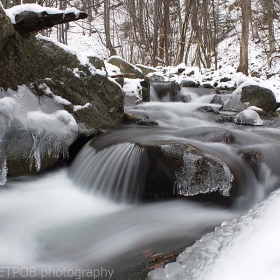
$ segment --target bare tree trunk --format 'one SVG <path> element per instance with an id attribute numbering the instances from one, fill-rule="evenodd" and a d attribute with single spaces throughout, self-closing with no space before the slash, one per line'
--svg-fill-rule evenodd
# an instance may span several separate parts
<path id="1" fill-rule="evenodd" d="M 110 23 L 110 0 L 104 0 L 104 25 L 106 41 L 106 46 L 108 49 L 110 53 L 110 56 L 116 55 L 116 51 L 113 46 L 111 40 Z"/>
<path id="2" fill-rule="evenodd" d="M 154 3 L 153 24 L 154 23 L 153 41 L 153 49 L 152 62 L 152 66 L 156 67 L 157 65 L 158 48 L 159 48 L 158 42 L 159 28 L 158 16 L 159 14 L 159 0 L 155 0 Z"/>
<path id="3" fill-rule="evenodd" d="M 218 20 L 219 22 L 218 14 L 216 17 L 215 9 L 215 5 L 214 0 L 212 0 L 212 12 L 213 16 L 214 30 L 214 35 L 212 37 L 212 52 L 214 52 L 214 56 L 215 70 L 219 69 L 218 68 L 218 53 L 217 49 L 218 41 L 217 43 L 218 35 Z M 219 6 L 219 2 L 218 0 L 218 4 Z"/>
<path id="4" fill-rule="evenodd" d="M 165 62 L 168 66 L 169 64 L 169 54 L 168 56 L 169 50 L 169 2 L 168 0 L 164 0 L 164 44 Z"/>
<path id="5" fill-rule="evenodd" d="M 251 0 L 241 0 L 242 20 L 242 32 L 240 46 L 240 60 L 239 65 L 237 71 L 240 72 L 245 73 L 243 74 L 248 75 L 248 53 L 249 33 L 250 22 L 251 12 Z"/>
<path id="6" fill-rule="evenodd" d="M 274 23 L 273 23 L 275 11 L 274 10 L 274 0 L 262 0 L 262 5 L 264 10 L 267 15 L 268 29 L 269 50 L 270 55 L 274 53 L 276 51 L 275 42 L 274 27 Z"/>
<path id="7" fill-rule="evenodd" d="M 92 34 L 92 26 L 91 26 L 93 18 L 92 17 L 92 13 L 94 5 L 94 4 L 93 0 L 87 0 L 87 10 L 88 16 L 87 20 L 89 24 L 89 36 L 93 35 Z"/>
<path id="8" fill-rule="evenodd" d="M 180 49 L 178 58 L 177 63 L 179 63 L 183 61 L 185 51 L 186 39 L 186 33 L 188 28 L 191 12 L 194 0 L 190 0 L 189 3 L 186 3 L 187 6 L 186 7 L 184 21 L 181 34 L 180 43 Z"/>

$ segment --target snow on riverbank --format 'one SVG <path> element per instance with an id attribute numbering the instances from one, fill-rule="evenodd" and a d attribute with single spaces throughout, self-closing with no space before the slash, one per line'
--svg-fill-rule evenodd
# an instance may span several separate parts
<path id="1" fill-rule="evenodd" d="M 274 214 L 280 212 L 280 191 L 278 190 L 262 203 L 254 207 L 245 215 L 229 222 L 225 222 L 213 232 L 206 235 L 196 242 L 193 246 L 186 248 L 184 252 L 179 255 L 176 262 L 168 264 L 165 268 L 160 268 L 149 273 L 147 280 L 206 280 L 233 280 L 237 279 L 242 280 L 254 279 L 255 280 L 265 280 L 263 279 L 275 280 L 279 280 L 280 266 L 279 262 L 280 256 L 280 244 L 278 236 L 280 231 L 279 216 Z"/>

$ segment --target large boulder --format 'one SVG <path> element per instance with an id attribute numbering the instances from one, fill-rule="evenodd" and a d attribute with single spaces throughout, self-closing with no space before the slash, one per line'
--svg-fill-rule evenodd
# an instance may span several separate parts
<path id="1" fill-rule="evenodd" d="M 80 133 L 91 133 L 100 127 L 118 124 L 122 123 L 124 113 L 123 108 L 124 93 L 118 84 L 107 77 L 103 61 L 96 57 L 77 53 L 74 49 L 52 41 L 39 35 L 36 37 L 31 34 L 21 34 L 16 31 L 0 5 L 0 86 L 1 96 L 7 98 L 0 105 L 0 115 L 5 121 L 1 123 L 2 137 L 5 141 L 6 151 L 2 153 L 2 159 L 8 159 L 9 175 L 22 175 L 35 172 L 56 162 L 60 155 L 67 156 L 67 149 Z M 4 112 L 8 111 L 9 106 L 14 106 L 14 110 L 10 110 L 9 116 Z M 15 143 L 11 143 L 13 134 L 16 138 Z M 15 136 L 23 133 L 24 137 Z M 53 129 L 57 126 L 61 129 Z"/>
<path id="2" fill-rule="evenodd" d="M 2 49 L 9 40 L 15 33 L 15 31 L 14 27 L 11 22 L 7 17 L 3 9 L 0 4 L 0 42 L 0 50 Z"/>
<path id="3" fill-rule="evenodd" d="M 232 96 L 227 99 L 224 103 L 221 109 L 227 111 L 235 111 L 239 112 L 244 110 L 250 106 L 254 106 L 263 109 L 267 113 L 274 112 L 278 107 L 274 93 L 270 89 L 262 87 L 258 85 L 246 85 L 242 84 L 233 92 Z"/>
<path id="4" fill-rule="evenodd" d="M 129 74 L 130 76 L 130 78 L 138 78 L 143 79 L 144 77 L 144 76 L 141 70 L 133 65 L 129 63 L 120 57 L 118 56 L 112 56 L 108 59 L 108 63 L 112 64 L 120 68 L 121 72 L 124 74 Z"/>
<path id="5" fill-rule="evenodd" d="M 255 106 L 261 108 L 266 112 L 268 113 L 270 112 L 274 112 L 277 108 L 276 99 L 274 94 L 270 89 L 254 85 L 249 85 L 251 86 L 246 86 L 242 88 L 241 98 L 241 102 L 243 103 L 248 102 L 250 106 Z"/>
<path id="6" fill-rule="evenodd" d="M 202 194 L 218 193 L 222 196 L 230 196 L 231 183 L 233 179 L 232 175 L 226 164 L 217 158 L 194 146 L 186 143 L 170 143 L 162 141 L 143 146 L 146 150 L 148 162 L 144 187 L 141 193 L 141 199 L 145 201 L 151 201 L 164 199 L 174 197 L 178 195 L 183 196 L 198 196 Z"/>

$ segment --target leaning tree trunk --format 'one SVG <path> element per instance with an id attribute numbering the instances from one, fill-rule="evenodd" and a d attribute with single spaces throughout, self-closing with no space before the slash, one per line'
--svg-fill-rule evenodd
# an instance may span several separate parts
<path id="1" fill-rule="evenodd" d="M 248 75 L 248 52 L 249 36 L 249 32 L 251 12 L 251 0 L 241 0 L 242 18 L 242 32 L 240 46 L 240 60 L 239 65 L 237 70 L 238 72 L 242 72 L 243 74 Z"/>

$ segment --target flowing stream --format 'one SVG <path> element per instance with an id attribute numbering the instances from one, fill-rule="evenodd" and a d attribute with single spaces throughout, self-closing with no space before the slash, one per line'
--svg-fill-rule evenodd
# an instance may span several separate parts
<path id="1" fill-rule="evenodd" d="M 280 149 L 279 140 L 280 132 L 279 128 L 244 126 L 239 126 L 233 123 L 219 123 L 214 120 L 219 114 L 201 112 L 196 110 L 202 106 L 210 105 L 216 109 L 220 105 L 208 104 L 215 94 L 211 92 L 186 90 L 182 93 L 193 97 L 190 103 L 174 102 L 150 102 L 127 108 L 127 112 L 140 116 L 146 116 L 159 122 L 159 127 L 147 127 L 125 126 L 110 131 L 100 136 L 82 149 L 70 167 L 37 176 L 10 179 L 0 190 L 0 220 L 1 224 L 0 237 L 0 277 L 7 279 L 146 279 L 141 276 L 132 278 L 124 273 L 139 264 L 145 258 L 155 253 L 185 246 L 212 231 L 223 222 L 231 220 L 247 212 L 253 205 L 262 201 L 274 190 L 278 188 L 280 180 L 279 159 Z M 176 142 L 186 142 L 194 145 L 225 162 L 233 172 L 235 182 L 241 188 L 230 210 L 180 199 L 143 204 L 138 202 L 138 190 L 142 180 L 143 152 L 135 143 L 146 143 L 161 139 Z M 261 161 L 257 177 L 251 168 L 241 157 L 242 151 L 253 151 L 261 153 Z M 199 275 L 195 273 L 196 266 L 202 278 L 181 278 L 185 279 L 209 279 L 202 272 L 197 256 L 197 264 L 192 266 L 192 275 Z M 227 143 L 231 136 L 235 140 L 231 143 Z M 223 270 L 225 277 L 220 279 L 230 279 Z M 234 227 L 228 232 L 234 233 Z M 267 124 L 273 121 L 267 120 Z M 209 255 L 211 260 L 211 249 Z"/>

